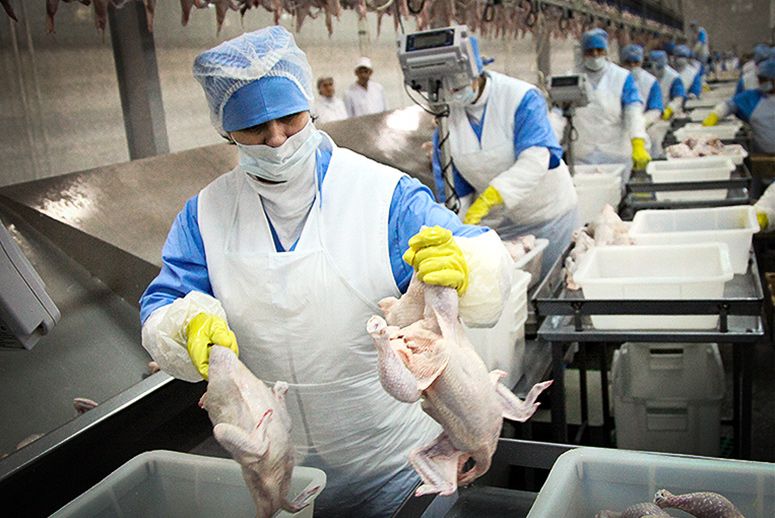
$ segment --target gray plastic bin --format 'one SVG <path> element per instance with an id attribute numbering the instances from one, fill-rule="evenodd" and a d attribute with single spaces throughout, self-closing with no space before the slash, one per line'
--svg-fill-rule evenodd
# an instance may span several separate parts
<path id="1" fill-rule="evenodd" d="M 775 514 L 775 464 L 767 463 L 696 457 L 596 448 L 579 448 L 565 453 L 556 461 L 527 518 L 589 518 L 602 509 L 621 511 L 633 504 L 652 500 L 657 490 L 666 489 L 675 494 L 703 491 L 719 492 L 733 502 L 746 518 L 772 518 Z M 687 513 L 670 509 L 670 513 L 677 517 L 689 517 Z"/>
<path id="2" fill-rule="evenodd" d="M 55 513 L 54 517 L 189 517 L 241 518 L 255 516 L 255 506 L 243 478 L 239 464 L 232 460 L 159 450 L 142 453 L 131 459 L 90 489 Z M 311 484 L 325 487 L 326 479 L 325 473 L 318 469 L 298 466 L 294 468 L 289 496 L 293 498 Z M 314 502 L 296 515 L 281 511 L 274 517 L 312 518 Z"/>

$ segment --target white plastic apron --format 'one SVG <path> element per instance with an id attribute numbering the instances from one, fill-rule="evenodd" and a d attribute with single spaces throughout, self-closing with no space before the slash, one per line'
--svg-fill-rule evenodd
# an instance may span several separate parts
<path id="1" fill-rule="evenodd" d="M 628 132 L 624 125 L 622 109 L 622 91 L 629 72 L 614 64 L 606 63 L 606 69 L 595 88 L 589 80 L 586 84 L 589 104 L 582 108 L 577 109 L 574 124 L 578 133 L 578 137 L 574 144 L 575 161 L 581 164 L 630 163 L 632 150 Z"/>
<path id="2" fill-rule="evenodd" d="M 699 71 L 699 66 L 697 66 L 693 63 L 689 63 L 678 73 L 681 79 L 686 92 L 688 96 L 688 94 L 696 76 Z"/>
<path id="3" fill-rule="evenodd" d="M 474 188 L 477 194 L 481 194 L 494 178 L 514 165 L 517 160 L 514 143 L 514 120 L 515 114 L 525 95 L 534 85 L 494 72 L 488 72 L 488 80 L 492 84 L 485 112 L 480 142 L 471 126 L 464 108 L 452 107 L 449 118 L 450 149 L 454 164 L 460 173 Z M 575 192 L 566 166 L 562 163 L 543 177 L 525 203 L 510 210 L 502 205 L 496 206 L 482 223 L 497 229 L 504 226 L 525 225 L 545 222 L 567 211 L 576 204 Z"/>
<path id="4" fill-rule="evenodd" d="M 663 74 L 659 81 L 660 87 L 662 94 L 664 107 L 667 107 L 672 100 L 670 93 L 675 79 L 681 77 L 671 66 L 666 66 Z"/>
<path id="5" fill-rule="evenodd" d="M 751 124 L 755 150 L 762 153 L 775 154 L 775 95 L 771 94 L 762 97 L 754 109 L 750 119 Z"/>
<path id="6" fill-rule="evenodd" d="M 408 452 L 432 439 L 440 430 L 418 407 L 398 402 L 386 393 L 379 382 L 376 349 L 364 326 L 369 317 L 380 312 L 375 303 L 356 289 L 346 276 L 368 274 L 363 271 L 343 271 L 324 244 L 327 238 L 350 240 L 349 247 L 385 247 L 387 231 L 366 235 L 349 233 L 345 219 L 335 229 L 325 223 L 317 196 L 294 252 L 276 252 L 261 201 L 242 174 L 237 176 L 230 224 L 225 229 L 223 254 L 207 248 L 208 269 L 213 262 L 220 266 L 210 274 L 215 296 L 221 301 L 240 344 L 240 358 L 256 376 L 271 385 L 276 379 L 289 382 L 287 405 L 293 421 L 292 437 L 297 449 L 299 464 L 321 468 L 328 475 L 327 487 L 316 502 L 316 511 L 343 512 L 366 499 L 407 466 Z M 377 180 L 374 197 L 363 200 L 363 214 L 377 213 L 379 203 L 389 203 L 393 190 L 386 196 Z M 325 182 L 334 184 L 335 168 L 347 166 L 338 161 L 335 148 Z M 209 204 L 229 205 L 218 201 L 216 193 L 200 203 L 200 228 Z M 338 195 L 323 190 L 324 207 L 336 204 Z M 373 277 L 380 280 L 385 272 L 373 271 Z M 393 292 L 384 295 L 398 294 L 393 281 Z M 373 242 L 383 237 L 385 243 Z"/>

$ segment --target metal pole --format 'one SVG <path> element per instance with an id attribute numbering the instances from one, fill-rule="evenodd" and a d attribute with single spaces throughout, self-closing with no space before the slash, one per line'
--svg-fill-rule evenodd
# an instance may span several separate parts
<path id="1" fill-rule="evenodd" d="M 440 163 L 442 170 L 442 176 L 444 180 L 445 202 L 446 207 L 456 213 L 459 211 L 459 200 L 454 190 L 454 178 L 451 153 L 449 147 L 449 138 L 448 115 L 439 115 L 437 119 L 439 130 L 440 158 Z"/>
<path id="2" fill-rule="evenodd" d="M 169 147 L 153 35 L 147 29 L 145 10 L 143 2 L 131 2 L 119 9 L 109 7 L 109 26 L 119 88 L 130 159 L 136 159 L 169 153 Z"/>

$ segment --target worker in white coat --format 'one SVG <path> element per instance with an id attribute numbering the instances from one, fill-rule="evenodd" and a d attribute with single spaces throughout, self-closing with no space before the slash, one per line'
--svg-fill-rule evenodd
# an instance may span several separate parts
<path id="1" fill-rule="evenodd" d="M 643 46 L 635 44 L 629 44 L 622 48 L 621 52 L 622 66 L 633 74 L 640 97 L 646 102 L 643 106 L 646 129 L 662 117 L 664 108 L 662 93 L 658 80 L 655 76 L 643 68 L 644 56 Z"/>
<path id="2" fill-rule="evenodd" d="M 240 164 L 212 182 L 187 202 L 175 220 L 162 252 L 162 270 L 141 298 L 143 344 L 164 371 L 188 382 L 207 378 L 210 345 L 230 347 L 257 377 L 270 385 L 280 379 L 289 383 L 286 401 L 293 423 L 292 436 L 299 464 L 318 467 L 327 473 L 327 486 L 315 503 L 315 512 L 323 516 L 390 516 L 420 480 L 407 463 L 408 452 L 430 442 L 441 430 L 416 404 L 401 403 L 389 396 L 379 382 L 376 348 L 365 327 L 370 316 L 379 313 L 378 300 L 404 292 L 414 272 L 424 282 L 458 289 L 461 319 L 494 324 L 509 290 L 509 257 L 495 231 L 463 225 L 454 214 L 436 203 L 429 189 L 396 170 L 339 147 L 310 121 L 309 110 L 313 96 L 311 71 L 304 53 L 297 47 L 291 34 L 280 26 L 272 26 L 229 40 L 196 57 L 193 74 L 203 87 L 217 131 L 236 143 Z"/>
<path id="3" fill-rule="evenodd" d="M 699 25 L 698 21 L 692 20 L 690 23 L 690 31 L 693 42 L 692 50 L 693 54 L 703 65 L 707 65 L 710 54 L 709 47 L 709 40 L 707 30 L 703 27 Z"/>
<path id="4" fill-rule="evenodd" d="M 758 64 L 766 60 L 771 55 L 775 55 L 775 50 L 766 44 L 760 43 L 755 46 L 752 59 L 743 64 L 740 78 L 736 86 L 735 95 L 747 90 L 754 90 L 758 88 L 758 83 L 757 68 Z"/>
<path id="5" fill-rule="evenodd" d="M 672 118 L 675 113 L 679 113 L 683 110 L 683 106 L 686 99 L 686 91 L 682 81 L 678 72 L 668 64 L 668 57 L 666 52 L 662 50 L 654 50 L 649 53 L 650 69 L 659 82 L 664 106 L 664 110 L 662 116 L 663 120 L 668 120 Z"/>
<path id="6" fill-rule="evenodd" d="M 460 214 L 466 224 L 484 223 L 512 236 L 530 234 L 550 240 L 543 256 L 542 273 L 546 273 L 570 242 L 574 230 L 580 225 L 576 193 L 567 167 L 562 158 L 562 150 L 550 125 L 546 103 L 540 92 L 529 83 L 491 71 L 484 71 L 476 37 L 469 37 L 480 76 L 470 84 L 463 85 L 451 93 L 449 120 L 449 139 L 456 195 L 461 201 Z M 445 202 L 444 182 L 440 157 L 438 129 L 434 135 L 433 163 L 438 197 Z"/>
<path id="7" fill-rule="evenodd" d="M 334 81 L 332 77 L 320 77 L 317 82 L 318 92 L 319 96 L 315 103 L 313 113 L 316 123 L 321 124 L 346 119 L 348 118 L 347 110 L 343 101 L 335 95 Z"/>
<path id="8" fill-rule="evenodd" d="M 734 114 L 740 119 L 750 124 L 752 130 L 753 144 L 753 150 L 758 153 L 775 154 L 775 55 L 762 62 L 757 66 L 758 88 L 753 90 L 747 90 L 717 105 L 702 123 L 706 126 L 713 126 L 730 114 Z"/>
<path id="9" fill-rule="evenodd" d="M 696 60 L 692 59 L 692 54 L 690 49 L 685 45 L 677 45 L 674 50 L 673 55 L 673 64 L 681 79 L 688 98 L 700 98 L 702 91 L 702 65 Z"/>
<path id="10" fill-rule="evenodd" d="M 354 83 L 349 86 L 344 96 L 344 100 L 349 118 L 383 112 L 388 109 L 387 103 L 383 86 L 376 81 L 370 80 L 373 73 L 373 67 L 370 59 L 366 57 L 361 57 L 357 63 L 354 71 L 357 79 Z"/>
<path id="11" fill-rule="evenodd" d="M 575 125 L 579 136 L 574 144 L 574 154 L 578 163 L 585 164 L 618 163 L 632 164 L 635 169 L 644 169 L 651 158 L 646 148 L 646 132 L 643 111 L 644 103 L 638 91 L 634 76 L 627 70 L 613 63 L 608 60 L 608 35 L 603 29 L 594 29 L 584 33 L 582 38 L 583 62 L 583 71 L 587 79 L 587 94 L 590 104 L 576 110 Z"/>

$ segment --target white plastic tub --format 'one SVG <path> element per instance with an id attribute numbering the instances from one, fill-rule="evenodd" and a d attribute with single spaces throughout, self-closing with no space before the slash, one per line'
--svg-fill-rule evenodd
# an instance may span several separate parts
<path id="1" fill-rule="evenodd" d="M 639 245 L 660 245 L 722 242 L 728 246 L 731 266 L 734 273 L 743 274 L 747 271 L 749 254 L 753 235 L 759 230 L 755 209 L 748 205 L 726 207 L 673 210 L 642 210 L 635 214 L 629 233 L 632 240 Z"/>
<path id="2" fill-rule="evenodd" d="M 730 264 L 728 246 L 722 243 L 706 243 L 704 244 L 648 246 L 617 246 L 595 247 L 588 252 L 574 276 L 575 282 L 581 286 L 585 298 L 593 300 L 646 300 L 715 299 L 723 296 L 725 282 L 731 280 L 734 275 Z M 591 317 L 593 325 L 599 329 L 710 329 L 716 326 L 718 317 L 709 315 L 695 316 L 678 316 L 598 315 Z"/>
<path id="3" fill-rule="evenodd" d="M 574 165 L 574 175 L 607 175 L 616 174 L 622 180 L 623 180 L 630 164 L 622 163 L 612 163 L 610 164 L 597 164 L 593 165 L 587 164 L 582 164 Z"/>
<path id="4" fill-rule="evenodd" d="M 667 161 L 651 161 L 645 171 L 651 176 L 654 183 L 693 182 L 728 180 L 736 167 L 728 157 L 704 157 L 697 158 Z M 659 191 L 655 193 L 657 200 L 685 201 L 692 200 L 711 200 L 724 199 L 727 195 L 727 189 L 705 189 L 703 190 L 668 191 Z"/>
<path id="5" fill-rule="evenodd" d="M 694 457 L 587 447 L 566 452 L 557 459 L 527 518 L 589 518 L 602 510 L 623 511 L 626 507 L 643 502 L 651 502 L 657 490 L 666 489 L 676 494 L 704 491 L 718 492 L 733 502 L 746 518 L 772 518 L 775 514 L 775 470 L 772 463 Z M 690 515 L 670 509 L 670 515 L 685 517 Z"/>
<path id="6" fill-rule="evenodd" d="M 513 387 L 522 376 L 525 345 L 525 325 L 527 318 L 527 291 L 532 275 L 521 270 L 515 269 L 514 274 L 514 280 L 509 298 L 506 302 L 500 318 L 492 328 L 471 328 L 463 326 L 469 339 L 489 370 L 499 369 L 504 371 L 508 374 L 502 381 L 507 387 Z"/>
<path id="7" fill-rule="evenodd" d="M 713 112 L 713 107 L 701 107 L 703 108 L 697 107 L 699 108 L 692 109 L 688 114 L 691 121 L 696 122 L 701 122 L 709 115 Z"/>
<path id="8" fill-rule="evenodd" d="M 191 518 L 199 517 L 238 518 L 256 515 L 256 509 L 237 462 L 230 459 L 217 458 L 160 450 L 138 454 L 90 489 L 55 513 L 53 517 L 77 517 L 104 518 L 120 516 L 135 517 L 147 516 Z M 319 469 L 297 466 L 293 472 L 289 494 L 291 499 L 309 487 L 316 486 L 325 487 L 326 475 Z M 275 518 L 312 518 L 314 502 L 295 515 L 284 511 L 275 514 Z"/>
<path id="9" fill-rule="evenodd" d="M 690 99 L 686 100 L 685 105 L 685 109 L 709 108 L 713 108 L 719 101 L 713 97 L 715 96 L 709 95 L 711 96 L 701 99 Z"/>
<path id="10" fill-rule="evenodd" d="M 738 165 L 742 164 L 744 160 L 748 155 L 747 151 L 741 144 L 729 144 L 724 146 L 723 152 L 717 155 L 702 157 L 690 157 L 686 158 L 678 157 L 673 157 L 668 154 L 666 155 L 667 161 L 701 160 L 708 161 L 709 162 L 719 158 L 727 158 L 733 162 L 733 164 Z"/>
<path id="11" fill-rule="evenodd" d="M 724 369 L 717 345 L 706 343 L 680 344 L 625 343 L 615 352 L 611 368 L 617 444 L 618 448 L 715 456 L 720 454 L 721 405 L 724 395 Z"/>
<path id="12" fill-rule="evenodd" d="M 600 212 L 607 203 L 616 208 L 619 204 L 622 196 L 621 179 L 618 173 L 609 173 L 581 174 L 577 171 L 573 177 L 573 181 L 578 198 L 578 206 L 582 223 L 587 223 L 593 220 Z"/>
<path id="13" fill-rule="evenodd" d="M 688 137 L 707 136 L 716 137 L 722 139 L 730 139 L 734 138 L 739 129 L 742 127 L 742 123 L 732 121 L 726 122 L 726 121 L 714 126 L 703 126 L 699 123 L 690 123 L 675 131 L 674 134 L 677 140 L 682 141 Z"/>
<path id="14" fill-rule="evenodd" d="M 541 274 L 543 254 L 549 243 L 549 239 L 537 238 L 535 242 L 535 247 L 521 258 L 517 261 L 515 261 L 514 268 L 530 274 L 531 278 L 528 285 L 528 290 L 541 280 Z"/>

